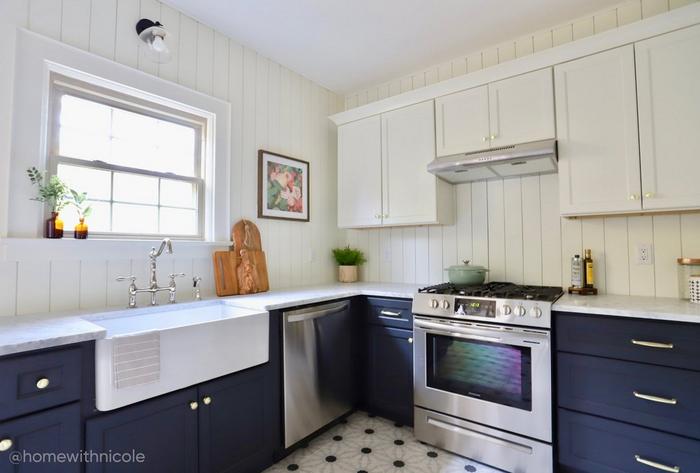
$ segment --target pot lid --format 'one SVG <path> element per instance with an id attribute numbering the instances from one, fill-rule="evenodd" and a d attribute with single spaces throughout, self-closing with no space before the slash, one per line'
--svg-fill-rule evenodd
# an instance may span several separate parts
<path id="1" fill-rule="evenodd" d="M 450 271 L 454 270 L 459 271 L 464 271 L 485 272 L 489 270 L 483 266 L 479 265 L 474 265 L 470 264 L 470 260 L 464 260 L 462 264 L 454 265 L 444 269 L 446 271 Z"/>

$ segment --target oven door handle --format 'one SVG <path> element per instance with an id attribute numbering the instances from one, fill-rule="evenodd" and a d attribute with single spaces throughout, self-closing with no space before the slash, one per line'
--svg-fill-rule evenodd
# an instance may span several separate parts
<path id="1" fill-rule="evenodd" d="M 434 333 L 440 333 L 458 336 L 461 338 L 466 338 L 484 341 L 496 342 L 500 342 L 503 340 L 499 337 L 484 335 L 480 335 L 471 330 L 456 326 L 438 323 L 419 321 L 415 321 L 414 323 L 416 327 L 420 328 L 427 329 Z"/>
<path id="2" fill-rule="evenodd" d="M 523 338 L 538 340 L 537 343 L 546 345 L 550 337 L 546 334 L 531 332 L 519 333 L 503 332 L 495 330 L 466 328 L 455 325 L 414 319 L 414 328 L 421 329 L 434 333 L 455 336 L 461 338 L 473 339 L 484 341 L 504 343 L 513 343 L 524 346 L 530 346 L 530 343 L 523 343 Z M 498 336 L 494 336 L 489 332 L 498 332 Z"/>

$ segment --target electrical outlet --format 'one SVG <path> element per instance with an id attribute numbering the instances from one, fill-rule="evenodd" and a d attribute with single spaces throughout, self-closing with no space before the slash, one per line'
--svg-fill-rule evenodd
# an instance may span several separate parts
<path id="1" fill-rule="evenodd" d="M 637 265 L 653 265 L 653 244 L 638 244 L 636 247 L 636 253 Z"/>

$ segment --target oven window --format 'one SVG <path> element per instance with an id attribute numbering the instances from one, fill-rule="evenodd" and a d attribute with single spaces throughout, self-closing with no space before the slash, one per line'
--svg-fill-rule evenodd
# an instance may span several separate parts
<path id="1" fill-rule="evenodd" d="M 531 348 L 483 341 L 469 340 L 428 333 L 426 337 L 427 348 L 426 352 L 427 383 L 429 387 L 461 395 L 468 396 L 525 410 L 532 410 Z"/>

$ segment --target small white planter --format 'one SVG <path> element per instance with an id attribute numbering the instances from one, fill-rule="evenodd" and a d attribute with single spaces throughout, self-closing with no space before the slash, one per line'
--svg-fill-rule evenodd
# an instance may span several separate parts
<path id="1" fill-rule="evenodd" d="M 345 283 L 350 283 L 358 281 L 358 266 L 350 266 L 340 265 L 338 268 L 338 277 L 339 281 Z"/>

